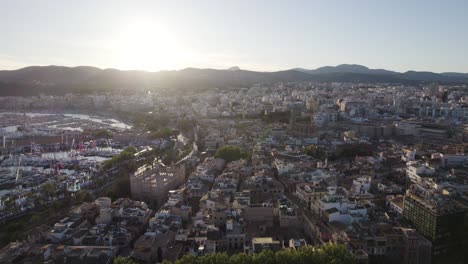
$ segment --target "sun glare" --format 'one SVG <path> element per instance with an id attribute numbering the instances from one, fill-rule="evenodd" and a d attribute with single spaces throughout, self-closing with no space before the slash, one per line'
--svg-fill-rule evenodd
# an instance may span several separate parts
<path id="1" fill-rule="evenodd" d="M 119 36 L 116 41 L 115 46 L 115 56 L 118 64 L 121 68 L 128 69 L 135 69 L 152 71 L 166 69 L 174 69 L 182 66 L 188 55 L 186 51 L 168 28 L 159 23 L 148 20 L 141 20 L 129 24 L 119 32 Z"/>

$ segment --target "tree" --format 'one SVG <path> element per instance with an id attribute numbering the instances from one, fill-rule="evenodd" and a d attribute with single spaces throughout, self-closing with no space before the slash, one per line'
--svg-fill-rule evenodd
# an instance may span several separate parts
<path id="1" fill-rule="evenodd" d="M 282 250 L 275 253 L 276 263 L 293 264 L 297 264 L 301 263 L 300 259 L 299 254 L 294 254 L 296 253 L 290 250 Z"/>
<path id="2" fill-rule="evenodd" d="M 224 252 L 222 253 L 209 254 L 199 257 L 197 261 L 197 262 L 201 264 L 210 264 L 225 263 L 229 263 L 229 256 L 227 255 L 228 254 Z"/>
<path id="3" fill-rule="evenodd" d="M 162 158 L 162 162 L 165 164 L 169 165 L 175 162 L 175 161 L 177 157 L 177 153 L 175 149 L 171 148 L 166 151 Z"/>
<path id="4" fill-rule="evenodd" d="M 113 137 L 113 136 L 112 132 L 109 131 L 105 129 L 100 129 L 96 131 L 95 130 L 94 136 L 97 138 L 103 138 L 108 139 Z"/>
<path id="5" fill-rule="evenodd" d="M 143 114 L 139 112 L 137 113 L 135 113 L 133 117 L 133 123 L 135 127 L 141 127 L 145 124 L 146 120 L 146 115 Z"/>
<path id="6" fill-rule="evenodd" d="M 235 161 L 240 159 L 243 158 L 248 158 L 248 157 L 247 153 L 243 152 L 238 146 L 226 145 L 225 146 L 221 146 L 216 152 L 214 156 L 217 158 L 219 158 L 223 159 L 227 162 Z"/>
<path id="7" fill-rule="evenodd" d="M 181 258 L 176 261 L 175 264 L 193 264 L 197 263 L 197 258 L 194 256 L 190 254 L 187 254 L 185 255 Z"/>
<path id="8" fill-rule="evenodd" d="M 41 223 L 43 220 L 43 216 L 42 218 L 41 214 L 37 213 L 34 213 L 31 217 L 31 223 Z"/>
<path id="9" fill-rule="evenodd" d="M 299 248 L 298 250 L 290 250 L 286 249 L 275 252 L 267 250 L 249 255 L 244 253 L 234 254 L 230 257 L 225 253 L 217 253 L 205 255 L 200 257 L 196 257 L 189 254 L 185 255 L 174 263 L 179 264 L 222 264 L 226 263 L 233 264 L 289 264 L 323 264 L 327 263 L 342 264 L 350 264 L 355 262 L 352 256 L 343 245 L 329 244 L 318 247 L 308 246 Z"/>
<path id="10" fill-rule="evenodd" d="M 321 251 L 322 249 L 326 258 L 326 263 L 333 263 L 331 262 L 338 263 L 348 264 L 354 263 L 354 260 L 352 256 L 347 250 L 344 246 L 340 245 L 326 244 L 321 247 Z"/>
<path id="11" fill-rule="evenodd" d="M 248 264 L 252 263 L 252 260 L 251 256 L 246 254 L 247 253 L 238 253 L 240 254 L 235 254 L 230 257 L 229 262 L 229 263 L 234 264 Z"/>
<path id="12" fill-rule="evenodd" d="M 316 151 L 317 151 L 317 149 L 316 145 L 311 144 L 313 145 L 308 145 L 305 149 L 305 153 L 309 156 L 314 156 Z"/>
<path id="13" fill-rule="evenodd" d="M 312 264 L 317 263 L 324 263 L 324 261 L 325 261 L 321 255 L 321 251 L 317 250 L 317 248 L 308 246 L 309 247 L 303 247 L 298 250 L 299 259 L 301 260 L 301 263 L 308 263 Z"/>
<path id="14" fill-rule="evenodd" d="M 133 122 L 133 126 L 142 128 L 144 127 L 150 131 L 156 131 L 162 127 L 167 126 L 168 122 L 169 124 L 170 119 L 167 112 L 164 112 L 164 110 L 161 105 L 160 107 L 159 105 L 159 110 L 156 110 L 156 112 L 138 112 L 134 113 L 131 119 Z M 123 117 L 128 118 L 129 113 L 125 113 Z"/>
<path id="15" fill-rule="evenodd" d="M 180 119 L 182 120 L 178 120 L 177 124 L 177 128 L 182 131 L 186 132 L 193 128 L 196 124 L 196 122 L 195 120 L 185 119 Z"/>
<path id="16" fill-rule="evenodd" d="M 44 194 L 46 198 L 47 201 L 54 195 L 56 194 L 56 190 L 55 186 L 51 183 L 44 183 L 46 184 L 42 184 L 40 188 L 40 193 Z"/>
<path id="17" fill-rule="evenodd" d="M 322 147 L 317 147 L 317 146 L 312 144 L 307 146 L 304 151 L 306 155 L 319 159 L 323 159 L 327 156 L 325 152 Z"/>
<path id="18" fill-rule="evenodd" d="M 267 114 L 261 114 L 262 119 L 266 122 L 269 123 L 277 122 L 284 123 L 288 123 L 289 121 L 290 116 L 290 112 L 288 111 L 284 112 L 271 112 Z"/>
<path id="19" fill-rule="evenodd" d="M 156 131 L 166 126 L 169 122 L 169 117 L 165 115 L 160 115 L 162 114 L 158 115 L 150 115 L 146 116 L 144 123 L 146 124 L 146 128 L 151 131 Z"/>
<path id="20" fill-rule="evenodd" d="M 92 195 L 87 191 L 83 190 L 80 190 L 76 192 L 75 195 L 74 203 L 76 204 L 80 204 L 84 202 L 91 202 L 93 199 Z"/>
<path id="21" fill-rule="evenodd" d="M 130 153 L 134 154 L 138 151 L 137 150 L 136 148 L 132 146 L 129 146 L 125 148 L 122 152 L 126 153 Z"/>
<path id="22" fill-rule="evenodd" d="M 125 257 L 119 256 L 115 258 L 114 257 L 113 264 L 136 264 L 138 263 L 133 260 L 127 257 L 127 258 Z"/>
<path id="23" fill-rule="evenodd" d="M 151 138 L 155 139 L 159 138 L 163 138 L 168 139 L 174 134 L 172 130 L 166 127 L 158 129 L 156 132 L 151 133 Z"/>
<path id="24" fill-rule="evenodd" d="M 129 146 L 131 147 L 126 147 L 122 152 L 108 160 L 104 161 L 101 165 L 106 169 L 113 168 L 111 167 L 117 166 L 123 171 L 126 173 L 130 172 L 136 169 L 135 157 L 135 153 L 137 152 L 136 148 Z"/>
<path id="25" fill-rule="evenodd" d="M 252 263 L 255 264 L 275 264 L 275 254 L 270 250 L 265 250 L 261 252 L 253 255 L 252 258 Z"/>
<path id="26" fill-rule="evenodd" d="M 16 211 L 16 206 L 15 199 L 11 198 L 7 199 L 4 203 L 4 205 L 5 211 L 10 212 L 12 211 Z"/>

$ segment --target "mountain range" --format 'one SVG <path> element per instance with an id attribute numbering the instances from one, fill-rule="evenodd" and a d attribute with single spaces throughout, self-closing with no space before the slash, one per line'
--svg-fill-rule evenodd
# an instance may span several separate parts
<path id="1" fill-rule="evenodd" d="M 370 69 L 365 66 L 353 64 L 344 64 L 336 66 L 325 66 L 313 70 L 298 68 L 283 71 L 269 72 L 263 72 L 243 70 L 236 66 L 225 70 L 190 68 L 174 71 L 147 72 L 143 71 L 125 71 L 114 69 L 103 69 L 87 66 L 72 67 L 56 66 L 32 66 L 16 70 L 0 71 L 0 96 L 17 95 L 35 95 L 40 93 L 51 94 L 61 94 L 71 92 L 95 92 L 119 90 L 124 91 L 144 90 L 161 88 L 166 89 L 202 89 L 244 87 L 259 83 L 290 82 L 301 82 L 305 81 L 318 82 L 382 83 L 411 84 L 434 82 L 452 84 L 468 84 L 468 73 L 457 73 L 453 72 L 439 73 L 414 71 L 398 72 L 381 69 Z"/>

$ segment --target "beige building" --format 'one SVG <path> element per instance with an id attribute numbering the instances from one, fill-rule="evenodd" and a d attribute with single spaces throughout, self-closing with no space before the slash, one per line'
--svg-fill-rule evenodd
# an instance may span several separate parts
<path id="1" fill-rule="evenodd" d="M 139 167 L 136 172 L 130 174 L 130 185 L 132 198 L 136 200 L 146 201 L 151 204 L 155 204 L 158 206 L 162 205 L 167 196 L 167 195 L 170 190 L 178 188 L 185 180 L 185 168 L 184 164 L 169 167 L 159 162 L 156 161 L 152 164 Z"/>
<path id="2" fill-rule="evenodd" d="M 302 201 L 307 204 L 307 209 L 314 211 L 314 208 L 318 207 L 318 203 L 321 198 L 326 194 L 328 193 L 328 191 L 324 185 L 323 182 L 316 182 L 312 183 L 301 183 L 296 185 L 296 191 L 295 195 Z"/>

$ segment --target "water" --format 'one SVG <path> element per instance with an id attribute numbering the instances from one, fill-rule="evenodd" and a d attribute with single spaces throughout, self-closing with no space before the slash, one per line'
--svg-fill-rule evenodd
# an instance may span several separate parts
<path id="1" fill-rule="evenodd" d="M 83 132 L 85 127 L 79 123 L 83 120 L 89 121 L 100 125 L 104 125 L 111 128 L 115 128 L 124 130 L 131 129 L 132 126 L 112 118 L 105 118 L 97 116 L 92 116 L 84 114 L 61 114 L 39 113 L 24 113 L 25 116 L 32 119 L 26 122 L 27 127 L 33 127 L 38 129 L 43 128 L 47 128 L 72 131 Z M 23 122 L 22 113 L 4 112 L 0 114 L 0 119 L 7 115 L 18 116 L 14 118 L 10 117 L 12 120 L 11 124 L 17 124 L 5 126 L 5 124 L 10 123 L 5 121 L 4 127 L 0 127 L 1 134 L 18 134 L 18 126 L 22 126 Z M 36 120 L 40 117 L 50 117 L 44 123 L 44 120 Z"/>
<path id="2" fill-rule="evenodd" d="M 45 159 L 54 159 L 54 156 L 56 160 L 71 160 L 72 158 L 70 152 L 66 152 L 64 151 L 62 152 L 57 152 L 45 153 L 41 154 L 41 157 Z M 85 160 L 101 162 L 111 158 L 106 157 L 94 156 L 78 156 L 77 159 L 80 160 Z"/>
<path id="3" fill-rule="evenodd" d="M 83 114 L 64 114 L 64 116 L 69 117 L 86 120 L 89 120 L 97 123 L 108 124 L 112 127 L 120 128 L 125 129 L 129 129 L 132 127 L 131 126 L 119 121 L 115 119 L 105 119 L 95 116 L 91 116 Z"/>

